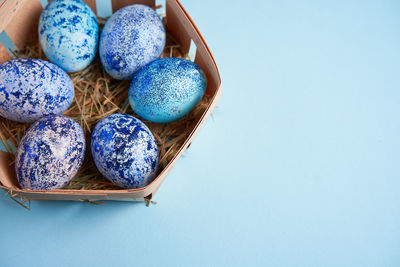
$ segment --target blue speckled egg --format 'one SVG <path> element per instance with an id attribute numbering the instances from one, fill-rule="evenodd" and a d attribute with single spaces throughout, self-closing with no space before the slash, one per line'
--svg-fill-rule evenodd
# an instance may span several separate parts
<path id="1" fill-rule="evenodd" d="M 164 49 L 166 38 L 165 30 L 161 20 L 157 14 L 152 8 L 143 5 L 135 4 L 123 8 L 114 13 L 108 20 L 105 25 L 100 36 L 99 53 L 102 64 L 106 70 L 113 78 L 123 80 L 131 79 L 134 73 L 142 67 L 152 61 L 160 57 Z"/>
<path id="2" fill-rule="evenodd" d="M 190 112 L 202 98 L 205 92 L 206 86 L 206 79 L 202 70 L 194 63 L 188 60 L 177 58 L 163 58 L 155 61 L 145 66 L 135 74 L 131 83 L 129 90 L 129 98 L 130 104 L 135 113 L 145 119 L 153 122 L 164 123 L 170 122 L 178 119 Z"/>
<path id="3" fill-rule="evenodd" d="M 91 150 L 94 161 L 98 169 L 108 180 L 121 187 L 130 189 L 143 187 L 149 184 L 154 178 L 156 174 L 158 165 L 158 148 L 154 137 L 145 124 L 135 117 L 125 114 L 114 114 L 102 119 L 95 127 L 92 133 L 91 142 Z"/>
<path id="4" fill-rule="evenodd" d="M 94 60 L 97 50 L 99 29 L 96 17 L 92 10 L 87 4 L 80 0 L 52 0 L 46 7 L 41 14 L 39 21 L 39 38 L 42 49 L 49 60 L 60 67 L 69 72 L 76 72 L 84 69 Z"/>
<path id="5" fill-rule="evenodd" d="M 56 114 L 61 114 L 67 110 L 73 101 L 74 95 L 74 88 L 71 80 L 67 73 L 57 66 L 49 62 L 39 59 L 21 58 L 2 63 L 0 66 L 0 116 L 22 123 L 33 122 L 47 115 Z"/>
<path id="6" fill-rule="evenodd" d="M 59 189 L 65 186 L 74 176 L 77 173 L 83 162 L 85 153 L 85 135 L 80 125 L 70 118 L 62 115 L 52 115 L 41 119 L 34 123 L 26 132 L 19 144 L 15 160 L 15 166 L 16 176 L 21 188 L 25 189 L 40 190 L 46 190 Z"/>

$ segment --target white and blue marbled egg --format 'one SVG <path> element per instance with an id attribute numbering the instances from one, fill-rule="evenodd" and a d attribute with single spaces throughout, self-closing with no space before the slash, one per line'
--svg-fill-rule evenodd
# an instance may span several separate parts
<path id="1" fill-rule="evenodd" d="M 39 59 L 22 58 L 13 60 L 0 64 L 0 116 L 15 121 L 24 123 L 33 122 L 47 115 L 57 114 L 61 114 L 67 110 L 73 101 L 74 95 L 74 88 L 71 80 L 67 73 L 57 66 L 49 62 Z"/>
<path id="2" fill-rule="evenodd" d="M 94 60 L 97 50 L 99 28 L 95 14 L 87 4 L 80 0 L 52 0 L 46 7 L 41 14 L 39 21 L 39 38 L 41 46 L 45 54 L 50 61 L 59 66 L 68 72 L 76 72 L 84 69 Z"/>
<path id="3" fill-rule="evenodd" d="M 201 68 L 191 61 L 179 58 L 165 58 L 156 60 L 145 66 L 135 74 L 129 88 L 129 98 L 130 104 L 135 113 L 147 120 L 159 123 L 165 123 L 177 120 L 191 111 L 202 98 L 206 89 L 206 78 Z"/>
<path id="4" fill-rule="evenodd" d="M 152 8 L 143 5 L 135 4 L 123 8 L 114 13 L 107 21 L 100 36 L 99 51 L 101 62 L 105 69 L 113 78 L 123 80 L 131 79 L 134 73 L 142 67 L 152 61 L 160 57 L 164 48 L 166 40 L 166 35 L 164 27 L 161 20 L 157 14 Z"/>
<path id="5" fill-rule="evenodd" d="M 149 184 L 155 177 L 158 166 L 158 148 L 154 137 L 145 124 L 133 116 L 125 114 L 114 114 L 102 119 L 95 127 L 92 133 L 91 142 L 91 150 L 94 161 L 98 169 L 108 180 L 121 187 L 130 189 L 143 187 Z"/>
<path id="6" fill-rule="evenodd" d="M 83 162 L 85 153 L 85 135 L 80 125 L 70 118 L 62 115 L 52 115 L 41 119 L 34 123 L 25 133 L 18 146 L 15 162 L 16 177 L 22 189 L 45 190 L 59 189 L 63 187 L 73 178 L 80 168 Z"/>

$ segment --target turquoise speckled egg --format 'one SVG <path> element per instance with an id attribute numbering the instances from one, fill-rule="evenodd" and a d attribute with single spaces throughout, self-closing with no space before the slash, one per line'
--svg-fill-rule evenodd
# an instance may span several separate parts
<path id="1" fill-rule="evenodd" d="M 94 60 L 97 50 L 99 29 L 96 17 L 92 10 L 87 4 L 80 0 L 52 0 L 46 7 L 41 14 L 39 21 L 39 38 L 41 46 L 45 54 L 50 61 L 59 66 L 68 72 L 76 72 L 84 69 Z"/>
<path id="2" fill-rule="evenodd" d="M 68 109 L 72 102 L 74 97 L 74 88 L 71 80 L 67 73 L 57 66 L 49 62 L 39 59 L 22 58 L 13 60 L 0 64 L 0 116 L 4 117 L 10 120 L 24 123 L 33 122 L 45 116 L 55 114 L 62 114 Z"/>
<path id="3" fill-rule="evenodd" d="M 170 122 L 178 119 L 190 112 L 202 98 L 205 92 L 206 86 L 206 78 L 201 68 L 191 61 L 179 58 L 163 58 L 155 61 L 145 66 L 137 72 L 134 76 L 129 89 L 129 98 L 130 104 L 135 113 L 145 119 L 153 122 L 164 123 Z"/>
<path id="4" fill-rule="evenodd" d="M 63 187 L 73 178 L 80 168 L 83 162 L 85 154 L 85 136 L 83 131 L 79 124 L 72 119 L 62 115 L 52 115 L 41 119 L 36 122 L 28 129 L 18 145 L 15 161 L 15 170 L 17 179 L 22 189 L 45 190 L 59 189 Z"/>
<path id="5" fill-rule="evenodd" d="M 146 125 L 138 119 L 130 115 L 124 114 L 113 114 L 102 119 L 95 127 L 92 133 L 91 142 L 91 150 L 94 161 L 98 169 L 105 177 L 118 186 L 125 188 L 139 188 L 148 185 L 155 177 L 158 165 L 158 149 L 156 141 L 154 137 Z"/>
<path id="6" fill-rule="evenodd" d="M 152 61 L 160 57 L 164 49 L 166 38 L 165 30 L 161 20 L 155 11 L 150 7 L 143 5 L 135 4 L 123 8 L 114 13 L 107 21 L 100 36 L 99 51 L 101 62 L 106 71 L 115 79 L 126 80 L 131 79 L 134 73 L 142 67 Z"/>

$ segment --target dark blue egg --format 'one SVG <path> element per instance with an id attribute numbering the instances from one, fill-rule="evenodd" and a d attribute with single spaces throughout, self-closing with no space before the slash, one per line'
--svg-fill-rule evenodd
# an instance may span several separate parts
<path id="1" fill-rule="evenodd" d="M 41 119 L 33 124 L 26 132 L 18 146 L 15 162 L 15 169 L 18 182 L 23 189 L 42 190 L 46 190 L 59 189 L 65 186 L 76 174 L 83 163 L 85 152 L 85 135 L 80 125 L 70 118 L 62 115 L 52 115 Z"/>
<path id="2" fill-rule="evenodd" d="M 88 5 L 84 2 L 80 0 L 52 0 L 46 7 L 41 14 L 39 21 L 39 40 L 44 53 L 50 61 L 69 72 L 76 72 L 84 69 L 94 60 L 97 50 L 99 29 L 96 16 Z"/>
<path id="3" fill-rule="evenodd" d="M 12 60 L 5 62 L 0 65 L 0 116 L 19 122 L 33 122 L 47 115 L 56 114 L 61 114 L 67 110 L 73 101 L 74 95 L 74 88 L 71 80 L 67 73 L 57 66 L 49 62 L 38 59 L 21 58 L 21 59 Z"/>
<path id="4" fill-rule="evenodd" d="M 91 150 L 94 161 L 99 171 L 109 180 L 120 187 L 127 188 L 139 188 L 148 185 L 154 178 L 156 174 L 158 165 L 158 151 L 157 144 L 153 135 L 144 123 L 132 116 L 125 114 L 113 114 L 101 120 L 95 127 L 92 133 L 91 142 Z"/>
<path id="5" fill-rule="evenodd" d="M 160 57 L 164 49 L 166 38 L 165 30 L 161 20 L 155 11 L 150 7 L 136 4 L 124 7 L 113 14 L 107 21 L 101 33 L 99 47 L 99 53 L 102 64 L 106 70 L 113 78 L 123 80 L 131 79 L 134 73 L 142 67 L 152 61 Z"/>
<path id="6" fill-rule="evenodd" d="M 129 90 L 129 98 L 130 104 L 135 113 L 145 119 L 153 122 L 164 123 L 170 122 L 178 119 L 190 112 L 202 98 L 205 92 L 206 86 L 206 79 L 202 70 L 194 63 L 188 60 L 177 58 L 163 58 L 155 61 L 145 66 L 135 74 L 131 83 Z"/>

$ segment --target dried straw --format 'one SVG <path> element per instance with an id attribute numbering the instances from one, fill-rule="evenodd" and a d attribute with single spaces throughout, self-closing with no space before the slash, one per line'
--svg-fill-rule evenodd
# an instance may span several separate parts
<path id="1" fill-rule="evenodd" d="M 87 140 L 86 158 L 79 172 L 64 189 L 85 189 L 100 190 L 113 189 L 118 190 L 119 188 L 104 178 L 98 171 L 92 159 L 90 151 L 90 138 L 91 132 L 98 121 L 105 117 L 114 113 L 125 113 L 133 115 L 137 117 L 129 105 L 128 96 L 129 81 L 123 81 L 115 80 L 105 72 L 101 65 L 99 58 L 97 56 L 93 63 L 87 68 L 81 72 L 69 74 L 74 84 L 75 90 L 75 97 L 71 107 L 63 114 L 74 119 L 81 125 L 85 132 Z M 156 138 L 159 150 L 159 173 L 163 170 L 176 154 L 201 117 L 209 103 L 209 99 L 206 95 L 197 106 L 190 113 L 180 120 L 166 124 L 160 124 L 144 121 Z M 8 152 L 15 158 L 15 150 L 4 140 L 8 140 L 16 148 L 29 125 L 30 124 L 23 124 L 0 118 L 0 138 Z M 188 55 L 182 49 L 169 33 L 167 33 L 167 42 L 162 57 L 172 57 L 188 58 Z M 37 41 L 27 46 L 19 55 L 25 57 L 46 59 Z"/>

